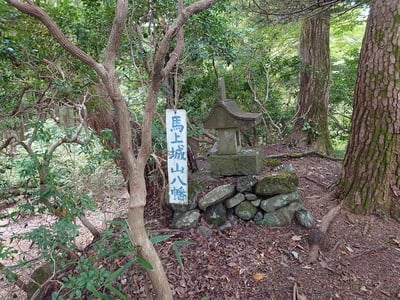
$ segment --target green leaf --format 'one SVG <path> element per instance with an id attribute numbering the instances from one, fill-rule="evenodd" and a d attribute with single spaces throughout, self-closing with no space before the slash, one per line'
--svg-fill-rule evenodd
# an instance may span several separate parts
<path id="1" fill-rule="evenodd" d="M 186 245 L 190 245 L 194 243 L 190 241 L 182 240 L 184 241 L 175 241 L 173 244 L 177 246 Z"/>
<path id="2" fill-rule="evenodd" d="M 107 290 L 108 289 L 114 294 L 120 298 L 118 299 L 126 300 L 127 298 L 122 292 L 114 287 L 110 284 L 108 285 L 106 285 Z"/>
<path id="3" fill-rule="evenodd" d="M 186 241 L 184 240 L 182 241 L 175 241 L 172 245 L 172 247 L 174 251 L 177 261 L 181 268 L 183 268 L 183 264 L 181 254 L 179 249 L 178 246 L 185 245 L 189 245 L 194 243 L 190 241 Z"/>
<path id="4" fill-rule="evenodd" d="M 138 256 L 137 261 L 147 270 L 152 270 L 153 268 L 151 264 L 144 258 L 142 256 Z"/>
<path id="5" fill-rule="evenodd" d="M 18 280 L 19 278 L 19 277 L 17 274 L 13 273 L 9 272 L 11 273 L 7 273 L 6 276 L 7 280 L 10 282 L 14 282 Z"/>
<path id="6" fill-rule="evenodd" d="M 51 299 L 54 300 L 64 300 L 64 299 L 63 297 L 59 296 L 57 292 L 53 291 L 51 295 Z"/>
<path id="7" fill-rule="evenodd" d="M 106 283 L 112 283 L 114 281 L 123 273 L 132 265 L 137 261 L 134 259 L 133 259 L 127 263 L 122 267 L 118 269 L 111 274 L 109 276 L 106 281 Z"/>
<path id="8" fill-rule="evenodd" d="M 174 235 L 159 235 L 157 236 L 151 237 L 150 240 L 152 244 L 156 244 L 157 243 L 162 242 L 172 237 Z"/>
<path id="9" fill-rule="evenodd" d="M 99 292 L 100 291 L 97 291 L 95 287 L 91 284 L 87 284 L 86 287 L 93 295 L 99 299 L 113 299 L 110 296 Z"/>
<path id="10" fill-rule="evenodd" d="M 183 264 L 181 255 L 179 249 L 177 245 L 173 244 L 172 247 L 175 253 L 175 255 L 179 265 L 180 265 L 181 268 L 183 268 Z"/>
<path id="11" fill-rule="evenodd" d="M 82 295 L 82 293 L 80 289 L 78 289 L 75 291 L 75 295 L 80 298 Z"/>

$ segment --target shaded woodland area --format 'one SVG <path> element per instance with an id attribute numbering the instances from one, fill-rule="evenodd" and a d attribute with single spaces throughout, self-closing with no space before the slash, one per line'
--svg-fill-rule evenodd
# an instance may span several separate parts
<path id="1" fill-rule="evenodd" d="M 220 1 L 216 0 L 182 1 L 134 1 L 122 0 L 30 1 L 7 0 L 0 2 L 0 129 L 0 198 L 1 238 L 0 242 L 1 298 L 62 299 L 352 299 L 400 299 L 399 277 L 400 273 L 400 178 L 399 53 L 400 0 L 350 1 Z M 272 164 L 291 166 L 297 174 L 303 202 L 316 219 L 313 228 L 305 229 L 295 222 L 287 226 L 269 227 L 233 218 L 223 228 L 211 226 L 201 221 L 196 227 L 184 230 L 171 227 L 172 210 L 166 203 L 167 179 L 165 109 L 186 109 L 192 177 L 203 182 L 203 195 L 217 186 L 238 179 L 234 176 L 215 178 L 209 176 L 208 158 L 218 137 L 215 131 L 204 128 L 203 123 L 218 98 L 217 81 L 221 76 L 225 79 L 228 98 L 233 100 L 245 111 L 261 113 L 261 122 L 254 128 L 241 131 L 243 145 L 259 149 L 266 169 Z M 44 281 L 36 276 L 40 270 L 45 272 Z"/>

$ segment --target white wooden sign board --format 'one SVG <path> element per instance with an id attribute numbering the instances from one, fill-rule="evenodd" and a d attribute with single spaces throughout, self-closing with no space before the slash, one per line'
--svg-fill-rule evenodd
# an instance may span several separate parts
<path id="1" fill-rule="evenodd" d="M 186 111 L 181 109 L 176 110 L 170 109 L 166 109 L 166 129 L 167 133 L 168 165 L 169 195 L 169 202 L 177 204 L 188 204 L 188 178 L 187 155 L 187 130 Z"/>

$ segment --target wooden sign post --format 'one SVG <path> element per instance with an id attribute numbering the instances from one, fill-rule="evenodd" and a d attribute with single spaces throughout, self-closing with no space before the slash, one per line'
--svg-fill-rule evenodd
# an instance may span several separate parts
<path id="1" fill-rule="evenodd" d="M 169 202 L 176 204 L 188 204 L 188 178 L 187 155 L 187 130 L 186 111 L 181 109 L 174 110 L 172 109 L 166 109 L 166 129 L 167 133 L 168 165 L 169 195 Z"/>

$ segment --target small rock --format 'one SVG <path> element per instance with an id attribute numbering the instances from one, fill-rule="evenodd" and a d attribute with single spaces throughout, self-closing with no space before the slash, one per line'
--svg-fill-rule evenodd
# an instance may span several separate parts
<path id="1" fill-rule="evenodd" d="M 263 212 L 262 211 L 258 211 L 254 217 L 254 221 L 257 223 L 260 223 L 262 220 L 264 216 Z"/>
<path id="2" fill-rule="evenodd" d="M 207 208 L 204 214 L 204 220 L 209 224 L 219 226 L 223 225 L 226 221 L 227 217 L 227 215 L 225 207 L 222 203 L 218 203 L 218 204 L 211 206 Z"/>
<path id="3" fill-rule="evenodd" d="M 235 193 L 235 186 L 232 184 L 228 184 L 226 185 L 218 186 L 208 193 L 201 198 L 198 203 L 198 207 L 202 210 L 205 210 L 206 208 L 221 202 L 228 198 L 233 196 Z"/>
<path id="4" fill-rule="evenodd" d="M 274 171 L 286 171 L 290 172 L 294 171 L 294 169 L 292 165 L 293 164 L 286 165 L 282 165 L 282 164 L 274 168 Z"/>
<path id="5" fill-rule="evenodd" d="M 296 259 L 297 261 L 299 258 L 299 253 L 296 251 L 293 250 L 289 253 L 291 253 L 292 257 Z"/>
<path id="6" fill-rule="evenodd" d="M 248 192 L 252 191 L 253 186 L 257 183 L 258 180 L 257 180 L 256 176 L 252 175 L 248 175 L 250 176 L 243 176 L 238 178 L 236 185 L 236 190 L 241 193 L 242 192 L 248 191 Z"/>
<path id="7" fill-rule="evenodd" d="M 297 220 L 299 224 L 309 229 L 310 228 L 313 226 L 314 220 L 312 215 L 310 211 L 303 206 L 301 206 L 295 213 L 296 220 Z"/>
<path id="8" fill-rule="evenodd" d="M 198 227 L 198 231 L 202 236 L 206 238 L 210 238 L 213 234 L 213 232 L 209 227 L 202 225 Z"/>
<path id="9" fill-rule="evenodd" d="M 231 228 L 233 227 L 231 222 L 227 221 L 226 223 L 218 227 L 218 229 L 222 232 L 229 229 L 233 229 Z"/>
<path id="10" fill-rule="evenodd" d="M 258 196 L 257 195 L 253 193 L 247 193 L 249 192 L 245 193 L 244 194 L 244 195 L 246 199 L 247 200 L 252 201 L 258 199 Z"/>
<path id="11" fill-rule="evenodd" d="M 236 206 L 245 200 L 245 196 L 241 193 L 239 193 L 234 196 L 233 197 L 226 200 L 225 204 L 227 208 L 232 208 Z"/>
<path id="12" fill-rule="evenodd" d="M 267 213 L 272 212 L 291 203 L 291 202 L 300 201 L 301 197 L 301 195 L 298 189 L 297 188 L 294 192 L 287 194 L 283 194 L 277 195 L 267 199 L 261 201 L 260 207 Z"/>
<path id="13" fill-rule="evenodd" d="M 175 213 L 175 214 L 172 221 L 172 226 L 173 228 L 182 229 L 194 228 L 196 225 L 200 217 L 200 213 L 199 210 L 195 209 L 195 210 L 188 211 L 183 213 Z"/>
<path id="14" fill-rule="evenodd" d="M 301 205 L 299 202 L 293 202 L 286 206 L 281 208 L 275 211 L 276 212 L 265 213 L 263 218 L 259 223 L 265 224 L 273 227 L 286 225 L 290 224 L 296 211 L 298 210 Z"/>

